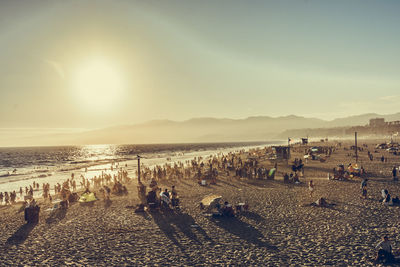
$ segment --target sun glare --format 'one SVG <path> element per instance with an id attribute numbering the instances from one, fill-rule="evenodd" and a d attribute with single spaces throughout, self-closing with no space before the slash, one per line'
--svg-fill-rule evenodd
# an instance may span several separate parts
<path id="1" fill-rule="evenodd" d="M 86 107 L 97 110 L 107 110 L 110 106 L 114 106 L 122 96 L 123 85 L 121 76 L 117 69 L 111 63 L 104 60 L 97 59 L 95 60 L 91 60 L 86 62 L 79 67 L 74 78 L 74 87 L 78 98 L 82 103 Z"/>

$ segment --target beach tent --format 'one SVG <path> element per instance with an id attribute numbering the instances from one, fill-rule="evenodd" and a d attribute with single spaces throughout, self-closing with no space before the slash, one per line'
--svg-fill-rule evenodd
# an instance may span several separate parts
<path id="1" fill-rule="evenodd" d="M 81 195 L 79 201 L 81 203 L 85 203 L 92 202 L 97 200 L 96 195 L 95 197 L 94 193 L 85 193 Z"/>

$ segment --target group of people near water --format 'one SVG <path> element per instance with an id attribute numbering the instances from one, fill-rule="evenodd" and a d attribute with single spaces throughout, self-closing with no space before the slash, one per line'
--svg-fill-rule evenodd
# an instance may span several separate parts
<path id="1" fill-rule="evenodd" d="M 235 152 L 230 152 L 226 154 L 221 153 L 211 156 L 205 158 L 201 157 L 195 157 L 194 159 L 183 162 L 166 163 L 162 165 L 157 165 L 152 168 L 143 166 L 141 167 L 140 176 L 143 181 L 149 181 L 153 179 L 157 181 L 181 179 L 185 178 L 188 179 L 197 179 L 199 183 L 203 180 L 209 180 L 211 184 L 215 182 L 215 178 L 221 174 L 228 176 L 234 176 L 239 178 L 258 179 L 270 179 L 274 177 L 277 167 L 276 163 L 271 169 L 259 165 L 259 158 L 266 155 L 269 148 L 265 148 L 263 149 L 255 149 L 249 152 L 249 156 L 245 161 L 243 158 L 246 150 L 242 150 Z M 136 171 L 136 175 L 139 176 L 138 171 Z"/>
<path id="2" fill-rule="evenodd" d="M 11 192 L 0 192 L 0 205 L 2 205 L 4 199 L 4 204 L 7 205 L 11 205 L 16 203 L 17 197 L 17 193 L 15 190 Z M 39 189 L 39 184 L 34 181 L 32 185 L 29 186 L 29 189 L 26 185 L 25 190 L 25 195 L 23 195 L 24 191 L 22 187 L 20 187 L 19 192 L 20 197 L 19 195 L 20 200 L 22 200 L 24 196 L 30 199 L 33 197 L 33 191 Z"/>
<path id="3" fill-rule="evenodd" d="M 42 188 L 42 198 L 46 201 L 52 202 L 54 196 L 66 200 L 72 192 L 76 192 L 78 188 L 74 173 L 72 173 L 70 178 L 62 182 L 54 184 L 54 195 L 52 196 L 49 183 L 43 183 L 41 187 L 35 180 L 31 185 L 25 187 L 25 191 L 21 186 L 19 190 L 19 200 L 23 202 L 27 200 L 32 200 L 34 196 L 34 191 L 38 191 Z M 128 183 L 132 180 L 128 176 L 128 172 L 121 168 L 114 175 L 108 174 L 103 171 L 99 177 L 95 176 L 91 179 L 85 178 L 82 174 L 80 177 L 81 179 L 80 184 L 81 188 L 86 190 L 90 188 L 101 189 L 105 186 L 111 185 L 111 192 L 127 192 L 127 188 L 121 184 L 124 183 Z M 0 192 L 0 204 L 11 205 L 17 203 L 18 197 L 16 190 L 9 192 Z"/>
<path id="4" fill-rule="evenodd" d="M 15 204 L 16 202 L 17 194 L 14 189 L 14 191 L 12 192 L 4 192 L 4 195 L 3 192 L 0 192 L 0 204 L 2 204 L 4 198 L 4 201 L 7 206 L 8 205 Z"/>

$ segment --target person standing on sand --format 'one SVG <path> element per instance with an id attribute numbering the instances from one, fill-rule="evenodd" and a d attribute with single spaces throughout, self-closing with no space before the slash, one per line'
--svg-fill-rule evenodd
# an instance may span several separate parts
<path id="1" fill-rule="evenodd" d="M 309 185 L 310 197 L 314 196 L 313 195 L 313 193 L 315 189 L 315 185 L 313 184 L 313 180 L 311 180 L 309 181 Z"/>
<path id="2" fill-rule="evenodd" d="M 397 175 L 397 169 L 395 165 L 392 170 L 393 181 L 397 181 L 398 180 Z"/>
<path id="3" fill-rule="evenodd" d="M 171 203 L 173 207 L 178 205 L 178 195 L 174 185 L 172 186 L 171 195 Z"/>
<path id="4" fill-rule="evenodd" d="M 363 179 L 361 183 L 361 187 L 360 185 L 362 196 L 361 194 L 361 198 L 367 199 L 367 183 L 368 179 Z"/>
<path id="5" fill-rule="evenodd" d="M 4 197 L 5 205 L 11 204 L 9 202 L 9 196 L 8 192 L 5 192 Z"/>

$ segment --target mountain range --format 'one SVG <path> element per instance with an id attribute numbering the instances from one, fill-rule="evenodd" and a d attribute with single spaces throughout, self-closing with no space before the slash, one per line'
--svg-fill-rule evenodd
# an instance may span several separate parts
<path id="1" fill-rule="evenodd" d="M 210 118 L 196 118 L 183 121 L 161 120 L 154 120 L 139 124 L 117 126 L 106 128 L 75 133 L 48 134 L 27 136 L 12 139 L 12 145 L 19 146 L 37 145 L 104 144 L 167 143 L 212 142 L 258 141 L 268 141 L 282 139 L 286 138 L 285 131 L 297 129 L 332 128 L 337 127 L 360 126 L 366 125 L 371 118 L 385 118 L 386 121 L 400 120 L 400 113 L 386 115 L 382 115 L 374 113 L 365 114 L 330 120 L 331 121 L 314 118 L 309 118 L 292 115 L 280 117 L 258 116 L 244 119 Z M 0 146 L 9 146 L 11 140 L 4 140 L 4 136 L 0 138 Z"/>

